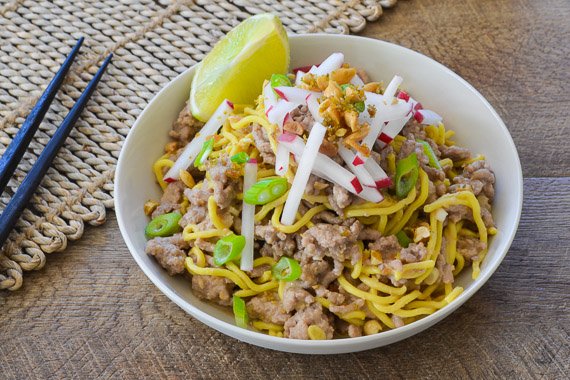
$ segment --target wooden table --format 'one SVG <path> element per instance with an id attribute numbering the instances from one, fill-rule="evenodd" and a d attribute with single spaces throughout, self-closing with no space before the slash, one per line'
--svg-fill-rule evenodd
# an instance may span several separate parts
<path id="1" fill-rule="evenodd" d="M 363 35 L 395 42 L 426 54 L 451 68 L 479 89 L 503 117 L 518 147 L 525 178 L 525 197 L 523 215 L 516 238 L 506 259 L 488 283 L 467 303 L 441 323 L 414 337 L 390 346 L 361 353 L 338 356 L 305 356 L 276 352 L 248 345 L 225 336 L 197 322 L 159 292 L 136 266 L 121 238 L 113 212 L 104 228 L 89 228 L 80 242 L 71 245 L 65 253 L 49 255 L 45 269 L 28 275 L 22 289 L 14 293 L 0 293 L 0 379 L 60 378 L 255 378 L 450 378 L 563 378 L 570 373 L 569 305 L 570 277 L 570 150 L 569 146 L 570 124 L 570 3 L 566 0 L 409 0 L 386 12 L 379 22 L 368 26 Z"/>

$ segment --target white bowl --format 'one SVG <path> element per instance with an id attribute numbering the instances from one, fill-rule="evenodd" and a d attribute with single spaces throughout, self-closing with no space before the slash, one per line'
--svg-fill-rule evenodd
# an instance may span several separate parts
<path id="1" fill-rule="evenodd" d="M 235 326 L 232 312 L 202 301 L 193 295 L 188 278 L 169 276 L 152 257 L 145 254 L 144 228 L 148 222 L 142 207 L 147 200 L 160 198 L 160 191 L 151 169 L 154 160 L 162 154 L 171 125 L 187 99 L 195 67 L 190 68 L 177 77 L 158 93 L 142 113 L 132 128 L 121 151 L 115 177 L 115 202 L 117 219 L 123 237 L 134 259 L 151 281 L 170 299 L 191 315 L 207 325 L 227 335 L 249 343 L 272 349 L 297 353 L 324 354 L 352 352 L 374 348 L 405 339 L 439 322 L 465 302 L 486 282 L 502 261 L 514 237 L 521 213 L 523 184 L 520 162 L 514 143 L 505 125 L 495 111 L 477 90 L 449 69 L 429 58 L 411 50 L 382 41 L 352 36 L 315 34 L 291 36 L 291 68 L 320 62 L 333 52 L 344 52 L 347 62 L 366 71 L 375 80 L 383 80 L 386 84 L 396 73 L 404 78 L 403 86 L 428 109 L 433 109 L 443 116 L 447 127 L 455 130 L 458 144 L 469 148 L 474 152 L 484 154 L 494 170 L 497 178 L 495 203 L 493 213 L 499 233 L 491 239 L 488 253 L 481 267 L 480 276 L 473 282 L 470 270 L 464 271 L 456 282 L 466 289 L 451 304 L 431 315 L 403 327 L 369 336 L 323 341 L 308 341 L 279 338 L 240 328 Z"/>

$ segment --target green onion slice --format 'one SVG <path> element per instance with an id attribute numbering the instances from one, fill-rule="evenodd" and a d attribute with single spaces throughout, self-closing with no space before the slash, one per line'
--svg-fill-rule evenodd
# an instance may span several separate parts
<path id="1" fill-rule="evenodd" d="M 286 178 L 266 178 L 268 179 L 263 179 L 252 185 L 244 194 L 244 202 L 255 205 L 264 205 L 282 196 L 288 189 L 288 183 Z"/>
<path id="2" fill-rule="evenodd" d="M 364 101 L 357 101 L 359 102 L 355 102 L 354 105 L 355 109 L 360 113 L 364 112 L 365 108 L 365 104 Z"/>
<path id="3" fill-rule="evenodd" d="M 285 281 L 289 282 L 298 279 L 301 275 L 302 271 L 300 266 L 298 262 L 291 258 L 283 256 L 279 261 L 272 269 L 272 273 L 275 278 L 281 281 Z"/>
<path id="4" fill-rule="evenodd" d="M 402 230 L 401 230 L 395 235 L 398 240 L 399 243 L 402 247 L 407 248 L 412 241 L 411 240 L 406 233 Z"/>
<path id="5" fill-rule="evenodd" d="M 272 74 L 270 81 L 272 88 L 286 86 L 291 88 L 292 84 L 290 80 L 286 75 L 282 74 Z"/>
<path id="6" fill-rule="evenodd" d="M 241 298 L 233 295 L 233 310 L 236 323 L 237 326 L 243 328 L 248 328 L 248 317 L 246 305 L 245 301 Z"/>
<path id="7" fill-rule="evenodd" d="M 407 157 L 399 160 L 396 165 L 396 176 L 395 180 L 396 184 L 396 195 L 400 198 L 404 198 L 411 190 L 415 185 L 417 181 L 419 173 L 419 164 L 416 153 L 414 152 Z"/>
<path id="8" fill-rule="evenodd" d="M 422 145 L 423 149 L 424 152 L 429 159 L 429 164 L 430 166 L 435 168 L 441 170 L 442 168 L 431 146 L 428 142 L 423 140 L 417 139 L 416 141 L 420 144 Z"/>
<path id="9" fill-rule="evenodd" d="M 247 153 L 243 152 L 240 152 L 230 157 L 231 162 L 239 164 L 245 164 L 249 159 L 249 157 Z"/>
<path id="10" fill-rule="evenodd" d="M 182 216 L 179 212 L 173 212 L 171 213 L 165 214 L 158 216 L 150 221 L 145 230 L 145 234 L 147 238 L 164 237 L 171 236 L 180 231 L 179 222 Z"/>
<path id="11" fill-rule="evenodd" d="M 213 254 L 214 254 L 214 265 L 220 266 L 228 262 L 239 258 L 242 251 L 245 246 L 245 236 L 232 234 L 222 238 L 218 240 L 215 246 Z"/>
<path id="12" fill-rule="evenodd" d="M 347 88 L 352 87 L 350 88 L 354 88 L 355 86 L 349 83 L 345 84 L 344 84 L 340 86 L 341 90 L 344 92 L 345 92 Z"/>
<path id="13" fill-rule="evenodd" d="M 210 154 L 212 152 L 214 143 L 214 139 L 213 137 L 205 141 L 201 149 L 194 162 L 194 166 L 197 167 L 203 165 Z"/>

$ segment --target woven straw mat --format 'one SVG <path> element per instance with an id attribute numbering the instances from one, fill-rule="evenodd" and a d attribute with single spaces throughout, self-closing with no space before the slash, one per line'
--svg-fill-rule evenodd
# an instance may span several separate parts
<path id="1" fill-rule="evenodd" d="M 253 14 L 271 12 L 278 14 L 289 31 L 295 33 L 321 32 L 338 33 L 359 32 L 367 23 L 381 17 L 383 7 L 393 6 L 397 0 L 290 0 L 286 1 L 268 0 L 249 1 L 235 0 L 212 1 L 122 0 L 91 0 L 85 1 L 63 0 L 0 0 L 0 154 L 3 153 L 27 115 L 79 36 L 87 37 L 82 52 L 63 86 L 0 201 L 1 212 L 53 133 L 95 72 L 100 61 L 110 52 L 114 53 L 113 61 L 77 124 L 0 253 L 0 289 L 16 290 L 22 286 L 24 272 L 42 268 L 45 263 L 45 254 L 65 250 L 68 241 L 82 237 L 85 223 L 98 226 L 105 222 L 107 208 L 113 208 L 113 174 L 122 143 L 138 115 L 153 96 L 168 82 L 184 70 L 202 59 L 216 41 L 241 21 Z"/>

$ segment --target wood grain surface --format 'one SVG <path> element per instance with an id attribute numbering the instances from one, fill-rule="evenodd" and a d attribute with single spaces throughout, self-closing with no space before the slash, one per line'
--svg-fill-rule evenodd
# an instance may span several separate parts
<path id="1" fill-rule="evenodd" d="M 123 242 L 112 212 L 105 227 L 89 228 L 80 242 L 71 245 L 64 253 L 52 254 L 43 270 L 30 274 L 20 291 L 0 293 L 0 379 L 86 378 L 167 379 L 219 378 L 234 379 L 345 378 L 385 378 L 564 379 L 570 372 L 570 151 L 566 146 L 570 129 L 570 61 L 570 2 L 566 0 L 404 0 L 361 34 L 394 42 L 421 52 L 450 67 L 482 92 L 505 120 L 519 150 L 525 177 L 523 218 L 510 252 L 493 277 L 471 300 L 439 324 L 407 340 L 385 347 L 360 353 L 331 356 L 306 356 L 276 352 L 244 344 L 217 332 L 194 320 L 159 292 L 136 266 Z"/>

